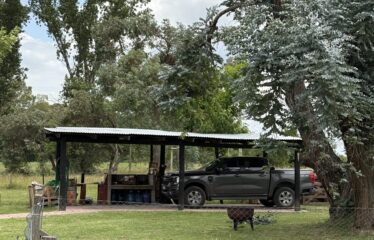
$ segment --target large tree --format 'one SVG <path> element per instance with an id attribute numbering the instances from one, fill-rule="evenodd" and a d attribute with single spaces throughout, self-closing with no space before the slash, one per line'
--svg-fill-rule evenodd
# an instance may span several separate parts
<path id="1" fill-rule="evenodd" d="M 162 111 L 174 115 L 175 125 L 179 130 L 188 131 L 215 132 L 240 132 L 245 130 L 241 127 L 240 116 L 241 112 L 239 107 L 233 104 L 232 99 L 232 93 L 229 88 L 228 83 L 228 76 L 221 67 L 222 59 L 214 52 L 210 41 L 206 35 L 206 22 L 203 20 L 190 26 L 172 26 L 166 21 L 161 25 L 158 37 L 158 56 L 161 64 L 159 85 L 154 86 L 153 95 L 157 101 Z"/>
<path id="2" fill-rule="evenodd" d="M 270 132 L 281 132 L 289 125 L 296 125 L 304 142 L 305 152 L 310 164 L 321 177 L 329 195 L 329 199 L 332 207 L 345 206 L 352 200 L 356 209 L 356 228 L 373 229 L 374 225 L 373 144 L 373 72 L 370 67 L 373 63 L 373 3 L 368 1 L 308 1 L 278 0 L 261 2 L 240 2 L 240 7 L 235 8 L 235 18 L 239 24 L 226 32 L 226 42 L 231 53 L 237 58 L 248 63 L 248 67 L 244 71 L 244 77 L 234 82 L 240 100 L 248 103 L 247 108 L 248 115 L 263 122 Z M 344 164 L 336 155 L 328 140 L 330 136 L 342 138 L 346 147 L 348 162 Z M 224 5 L 229 5 L 236 1 L 225 1 Z"/>
<path id="3" fill-rule="evenodd" d="M 65 125 L 82 126 L 96 126 L 117 127 L 116 119 L 112 113 L 112 109 L 108 101 L 99 89 L 98 72 L 101 66 L 115 63 L 121 55 L 133 49 L 140 49 L 144 47 L 154 29 L 155 24 L 149 10 L 145 6 L 149 0 L 120 1 L 112 0 L 105 1 L 91 0 L 82 1 L 74 0 L 47 1 L 41 0 L 29 0 L 30 8 L 41 24 L 45 24 L 51 37 L 54 39 L 59 59 L 63 61 L 68 73 L 66 77 L 63 92 L 65 103 L 68 108 L 66 117 L 63 122 Z M 103 160 L 98 154 L 90 153 L 91 147 L 84 145 L 79 145 L 71 148 L 73 158 L 79 163 L 74 167 L 83 171 L 92 170 L 93 164 Z M 113 147 L 114 159 L 118 156 L 117 147 Z"/>
<path id="4" fill-rule="evenodd" d="M 21 56 L 19 50 L 20 46 L 19 39 L 19 33 L 22 28 L 22 24 L 27 20 L 27 9 L 23 6 L 21 4 L 19 0 L 7 0 L 3 1 L 0 1 L 0 41 L 1 39 L 0 48 L 0 90 L 0 116 L 9 113 L 13 104 L 9 104 L 17 97 L 19 91 L 24 84 L 25 75 L 24 70 L 21 66 Z"/>
<path id="5" fill-rule="evenodd" d="M 26 87 L 19 90 L 20 94 L 16 99 L 12 101 L 12 113 L 7 114 L 0 117 L 1 126 L 0 127 L 0 159 L 4 164 L 8 173 L 27 173 L 30 171 L 28 167 L 28 162 L 34 161 L 42 163 L 47 162 L 51 154 L 54 155 L 54 151 L 49 147 L 50 143 L 45 138 L 43 130 L 45 126 L 55 126 L 62 119 L 58 119 L 62 110 L 57 106 L 49 105 L 45 100 L 36 98 L 31 95 L 31 89 Z"/>
<path id="6" fill-rule="evenodd" d="M 111 0 L 104 1 L 92 0 L 81 1 L 75 0 L 43 1 L 45 0 L 30 0 L 30 6 L 32 11 L 36 16 L 39 21 L 47 26 L 48 32 L 54 40 L 57 48 L 58 57 L 64 62 L 68 73 L 64 87 L 64 96 L 68 98 L 72 96 L 74 90 L 89 90 L 95 87 L 96 79 L 96 74 L 102 64 L 115 61 L 119 55 L 133 48 L 142 48 L 153 30 L 153 19 L 148 9 L 144 7 L 148 0 L 121 1 Z"/>

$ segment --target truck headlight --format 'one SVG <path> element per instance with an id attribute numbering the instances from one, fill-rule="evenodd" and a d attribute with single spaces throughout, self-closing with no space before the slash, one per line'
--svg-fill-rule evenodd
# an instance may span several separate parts
<path id="1" fill-rule="evenodd" d="M 174 182 L 178 184 L 179 182 L 179 176 L 175 176 L 174 178 Z"/>

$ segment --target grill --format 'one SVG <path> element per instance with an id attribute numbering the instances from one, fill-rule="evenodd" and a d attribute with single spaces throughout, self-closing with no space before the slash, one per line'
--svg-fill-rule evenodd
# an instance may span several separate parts
<path id="1" fill-rule="evenodd" d="M 227 213 L 230 219 L 233 220 L 233 228 L 236 232 L 238 225 L 238 224 L 242 223 L 247 222 L 250 224 L 252 230 L 254 230 L 253 222 L 254 208 L 246 207 L 230 207 L 228 208 L 227 209 Z"/>

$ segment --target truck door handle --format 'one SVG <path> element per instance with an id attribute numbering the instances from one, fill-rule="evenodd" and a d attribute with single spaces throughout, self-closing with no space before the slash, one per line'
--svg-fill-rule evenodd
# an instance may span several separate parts
<path id="1" fill-rule="evenodd" d="M 235 177 L 239 177 L 241 176 L 237 173 L 238 174 L 234 174 Z"/>
<path id="2" fill-rule="evenodd" d="M 213 181 L 213 176 L 208 176 L 208 181 L 211 182 Z"/>

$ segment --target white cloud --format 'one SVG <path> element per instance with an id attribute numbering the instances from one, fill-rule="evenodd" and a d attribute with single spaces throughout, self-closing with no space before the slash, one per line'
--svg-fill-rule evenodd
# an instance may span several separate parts
<path id="1" fill-rule="evenodd" d="M 248 130 L 253 134 L 260 135 L 264 133 L 264 128 L 263 124 L 257 121 L 249 119 L 244 119 L 243 122 L 246 127 L 247 125 Z"/>
<path id="2" fill-rule="evenodd" d="M 32 37 L 26 33 L 23 33 L 21 42 L 22 66 L 28 68 L 26 84 L 32 87 L 34 95 L 40 94 L 44 95 L 48 95 L 50 102 L 57 102 L 59 98 L 59 94 L 62 88 L 66 71 L 64 64 L 57 59 L 55 46 L 51 43 Z"/>

